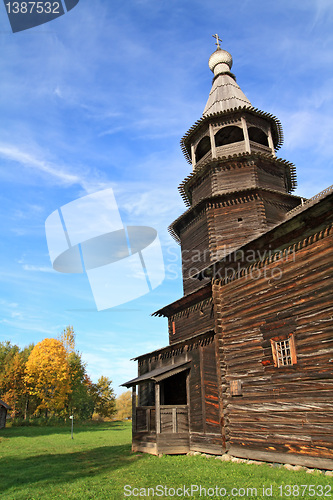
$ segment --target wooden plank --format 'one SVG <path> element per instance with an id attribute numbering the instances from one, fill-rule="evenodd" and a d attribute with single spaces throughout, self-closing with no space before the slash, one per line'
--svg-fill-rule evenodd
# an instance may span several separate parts
<path id="1" fill-rule="evenodd" d="M 237 446 L 231 446 L 229 450 L 229 454 L 236 457 L 278 463 L 288 463 L 294 465 L 300 465 L 313 468 L 332 470 L 333 468 L 333 460 L 325 459 L 319 457 L 315 457 L 293 454 L 289 454 L 263 451 L 259 451 L 253 448 L 249 449 Z"/>

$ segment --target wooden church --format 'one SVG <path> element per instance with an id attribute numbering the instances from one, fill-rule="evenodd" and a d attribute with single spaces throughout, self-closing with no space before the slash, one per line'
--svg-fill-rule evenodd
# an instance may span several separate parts
<path id="1" fill-rule="evenodd" d="M 183 137 L 181 144 L 186 159 L 194 169 L 178 187 L 188 209 L 170 225 L 170 233 L 181 244 L 184 296 L 153 314 L 169 318 L 169 346 L 138 356 L 138 377 L 122 385 L 133 388 L 133 450 L 157 454 L 181 454 L 192 450 L 213 454 L 227 453 L 236 457 L 333 469 L 333 186 L 307 200 L 292 194 L 297 184 L 294 164 L 276 157 L 276 153 L 283 141 L 282 126 L 277 118 L 253 107 L 238 85 L 231 71 L 233 57 L 220 47 L 217 36 L 217 48 L 208 61 L 214 75 L 211 91 L 202 116 Z"/>

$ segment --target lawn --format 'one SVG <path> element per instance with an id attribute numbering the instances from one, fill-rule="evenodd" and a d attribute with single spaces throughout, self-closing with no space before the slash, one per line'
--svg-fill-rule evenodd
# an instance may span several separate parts
<path id="1" fill-rule="evenodd" d="M 75 426 L 74 439 L 71 440 L 70 427 L 26 427 L 8 428 L 0 431 L 0 500 L 16 500 L 83 499 L 114 500 L 126 498 L 220 498 L 238 499 L 243 498 L 261 499 L 298 498 L 306 499 L 333 498 L 333 478 L 318 473 L 308 474 L 303 471 L 292 471 L 267 465 L 252 465 L 241 463 L 222 462 L 213 458 L 206 458 L 202 456 L 168 456 L 158 457 L 131 452 L 131 423 L 112 422 L 108 423 L 80 426 Z M 203 489 L 199 491 L 194 490 L 201 485 Z M 216 495 L 216 486 L 220 491 Z"/>

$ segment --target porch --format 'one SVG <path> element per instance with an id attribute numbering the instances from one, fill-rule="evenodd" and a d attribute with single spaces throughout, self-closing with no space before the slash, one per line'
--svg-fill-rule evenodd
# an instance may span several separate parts
<path id="1" fill-rule="evenodd" d="M 133 451 L 137 451 L 148 452 L 154 454 L 163 454 L 161 453 L 176 454 L 187 453 L 189 450 L 189 438 L 188 409 L 187 405 L 179 405 L 175 406 L 169 405 L 159 405 L 159 411 L 156 411 L 156 407 L 136 407 L 135 419 L 133 419 Z"/>
<path id="2" fill-rule="evenodd" d="M 189 439 L 189 414 L 188 393 L 189 361 L 161 367 L 138 377 L 124 384 L 127 387 L 132 387 L 132 450 L 154 454 L 179 454 L 186 453 L 190 450 Z M 154 404 L 150 405 L 137 405 L 137 385 L 142 389 L 144 385 L 153 382 L 154 386 Z"/>

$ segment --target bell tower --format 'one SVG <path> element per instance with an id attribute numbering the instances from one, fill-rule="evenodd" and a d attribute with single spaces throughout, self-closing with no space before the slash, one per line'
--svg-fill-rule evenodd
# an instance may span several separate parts
<path id="1" fill-rule="evenodd" d="M 181 140 L 181 145 L 185 158 L 192 166 L 193 172 L 186 177 L 179 187 L 180 194 L 189 209 L 170 225 L 169 231 L 181 245 L 182 253 L 183 283 L 185 296 L 205 283 L 191 277 L 215 261 L 221 259 L 252 239 L 256 238 L 284 219 L 287 212 L 300 204 L 301 199 L 291 194 L 296 187 L 296 172 L 293 164 L 276 157 L 276 152 L 283 144 L 283 134 L 280 121 L 272 115 L 254 108 L 237 83 L 231 70 L 233 62 L 230 53 L 220 47 L 219 35 L 215 35 L 217 48 L 209 58 L 209 67 L 214 75 L 211 90 L 202 116 L 189 130 Z"/>

